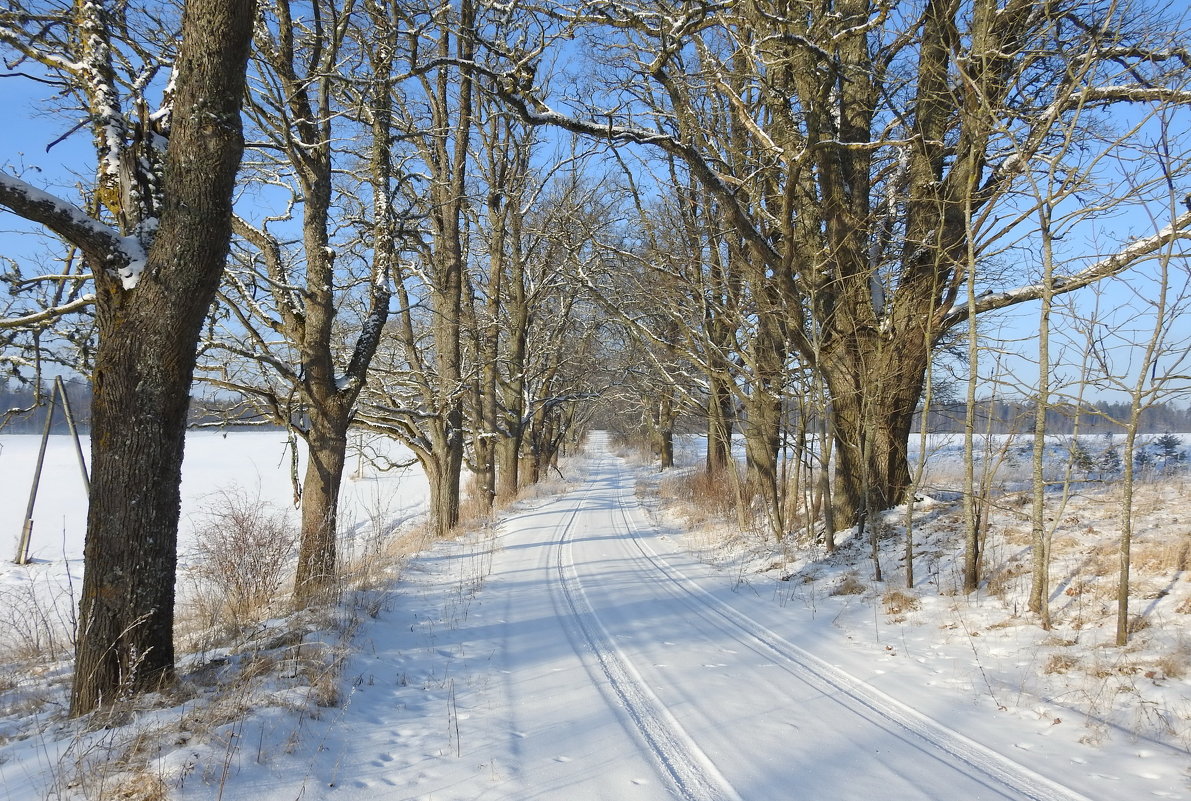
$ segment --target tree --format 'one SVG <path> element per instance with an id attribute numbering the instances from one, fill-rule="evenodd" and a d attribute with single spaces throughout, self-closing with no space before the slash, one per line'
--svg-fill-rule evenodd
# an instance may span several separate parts
<path id="1" fill-rule="evenodd" d="M 286 210 L 255 224 L 236 217 L 235 230 L 243 245 L 220 294 L 223 331 L 205 347 L 203 376 L 210 385 L 239 393 L 266 418 L 295 430 L 306 441 L 308 458 L 301 489 L 302 527 L 294 589 L 294 600 L 301 605 L 325 594 L 334 584 L 339 493 L 346 457 L 349 424 L 388 316 L 397 224 L 392 185 L 395 179 L 391 138 L 392 96 L 396 22 L 385 4 L 368 1 L 360 12 L 350 3 L 321 0 L 310 5 L 311 24 L 297 22 L 289 0 L 268 0 L 259 30 L 248 111 L 257 140 L 248 173 L 286 193 Z M 357 186 L 367 186 L 371 201 L 335 203 L 336 177 L 355 159 L 364 165 L 340 197 L 354 196 Z M 300 247 L 291 247 L 274 230 L 284 230 L 293 208 L 300 208 Z M 364 143 L 364 153 L 344 152 L 353 139 Z M 349 325 L 345 321 L 355 310 L 354 302 L 363 307 Z M 349 239 L 334 238 L 342 230 Z"/>
<path id="2" fill-rule="evenodd" d="M 8 174 L 0 175 L 0 206 L 43 226 L 79 248 L 94 273 L 98 332 L 92 414 L 92 480 L 71 705 L 72 715 L 84 714 L 124 693 L 151 689 L 172 678 L 174 579 L 181 471 L 187 406 L 199 331 L 222 271 L 230 237 L 231 194 L 243 147 L 239 112 L 256 3 L 251 0 L 189 0 L 182 14 L 180 44 L 163 114 L 148 115 L 143 82 L 123 96 L 117 72 L 117 34 L 126 30 L 127 7 L 93 0 L 40 17 L 6 11 L 0 22 L 0 38 L 22 58 L 38 62 L 85 101 L 98 157 L 97 197 L 102 207 L 94 217 L 66 199 L 53 197 Z M 145 77 L 151 77 L 159 63 L 147 62 Z"/>
<path id="3" fill-rule="evenodd" d="M 421 222 L 405 259 L 396 267 L 395 292 L 400 308 L 385 334 L 362 425 L 398 438 L 413 449 L 431 484 L 431 525 L 437 536 L 444 536 L 459 522 L 460 486 L 465 444 L 464 405 L 467 389 L 462 344 L 470 211 L 468 187 L 475 89 L 468 67 L 474 52 L 475 4 L 464 0 L 457 9 L 419 3 L 389 3 L 387 7 L 400 28 L 405 79 L 394 98 L 392 135 L 412 148 L 416 171 L 425 183 L 405 184 L 400 189 Z"/>
<path id="4" fill-rule="evenodd" d="M 1105 0 L 1076 6 L 1040 5 L 1030 0 L 927 1 L 910 8 L 861 0 L 830 2 L 680 4 L 659 2 L 573 3 L 561 37 L 588 30 L 594 61 L 607 64 L 606 80 L 586 102 L 572 97 L 565 112 L 535 82 L 535 69 L 547 45 L 494 47 L 491 81 L 526 120 L 624 144 L 657 149 L 681 162 L 722 207 L 747 263 L 770 279 L 778 325 L 801 360 L 819 373 L 829 390 L 835 443 L 838 520 L 851 521 L 900 502 L 909 483 L 907 442 L 932 350 L 973 316 L 1042 297 L 1043 286 L 1028 284 L 957 303 L 970 271 L 980 267 L 1021 211 L 1019 190 L 1076 109 L 1098 125 L 1107 123 L 1105 111 L 1120 104 L 1190 102 L 1183 83 L 1191 67 L 1179 30 L 1145 10 Z M 1066 293 L 1122 271 L 1180 236 L 1191 223 L 1188 212 L 1173 215 L 1152 235 L 1139 238 L 1055 281 L 1053 294 Z M 727 113 L 733 124 L 716 124 Z"/>
<path id="5" fill-rule="evenodd" d="M 1167 430 L 1163 435 L 1154 440 L 1153 444 L 1158 456 L 1162 457 L 1164 466 L 1168 466 L 1173 462 L 1178 462 L 1182 460 L 1183 456 L 1181 439 Z"/>

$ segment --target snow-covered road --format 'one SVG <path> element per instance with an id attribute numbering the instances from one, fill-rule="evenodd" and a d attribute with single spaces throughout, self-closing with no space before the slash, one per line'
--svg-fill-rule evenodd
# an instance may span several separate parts
<path id="1" fill-rule="evenodd" d="M 649 523 L 635 496 L 633 476 L 597 435 L 589 444 L 590 458 L 576 488 L 505 517 L 495 535 L 442 562 L 422 599 L 426 609 L 402 608 L 410 623 L 400 636 L 385 637 L 375 626 L 376 639 L 349 668 L 355 689 L 341 718 L 330 725 L 315 772 L 315 797 L 398 799 L 500 799 L 754 801 L 773 799 L 1074 799 L 1083 797 L 919 714 L 889 695 L 802 650 L 781 634 L 780 606 L 696 561 Z M 429 660 L 442 666 L 427 675 Z"/>

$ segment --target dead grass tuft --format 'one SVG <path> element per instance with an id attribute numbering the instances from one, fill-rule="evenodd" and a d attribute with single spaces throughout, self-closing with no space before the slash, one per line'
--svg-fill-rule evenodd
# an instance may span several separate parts
<path id="1" fill-rule="evenodd" d="M 988 576 L 986 587 L 988 592 L 995 597 L 1004 598 L 1011 594 L 1019 578 L 1030 573 L 1030 566 L 1023 561 L 1011 561 Z"/>
<path id="2" fill-rule="evenodd" d="M 1131 557 L 1133 567 L 1140 572 L 1162 575 L 1169 575 L 1188 570 L 1191 559 L 1191 536 L 1185 533 L 1180 536 L 1165 538 L 1157 542 L 1141 540 L 1134 542 Z"/>
<path id="3" fill-rule="evenodd" d="M 735 519 L 735 496 L 731 482 L 726 475 L 710 473 L 704 470 L 697 470 L 690 473 L 670 477 L 661 483 L 659 491 L 663 498 L 679 504 L 683 515 L 692 526 L 709 522 L 725 522 Z"/>
<path id="4" fill-rule="evenodd" d="M 857 595 L 864 593 L 869 588 L 859 578 L 855 573 L 849 573 L 842 578 L 828 593 L 832 596 Z"/>
<path id="5" fill-rule="evenodd" d="M 1119 567 L 1119 546 L 1114 540 L 1107 540 L 1097 544 L 1088 551 L 1084 572 L 1093 576 L 1102 577 L 1114 575 Z"/>
<path id="6" fill-rule="evenodd" d="M 1174 649 L 1158 658 L 1155 664 L 1164 676 L 1171 679 L 1183 679 L 1188 675 L 1191 662 L 1191 647 L 1185 642 L 1181 642 Z"/>
<path id="7" fill-rule="evenodd" d="M 1051 655 L 1043 667 L 1043 673 L 1050 675 L 1053 674 L 1065 674 L 1079 664 L 1079 660 L 1074 654 L 1057 653 Z"/>
<path id="8" fill-rule="evenodd" d="M 111 798 L 117 801 L 168 801 L 170 794 L 169 787 L 160 775 L 146 771 L 140 771 L 120 782 L 116 788 L 112 791 Z"/>
<path id="9" fill-rule="evenodd" d="M 886 614 L 896 621 L 904 620 L 908 613 L 918 610 L 921 605 L 918 597 L 902 589 L 893 589 L 885 592 L 882 597 L 882 601 Z"/>

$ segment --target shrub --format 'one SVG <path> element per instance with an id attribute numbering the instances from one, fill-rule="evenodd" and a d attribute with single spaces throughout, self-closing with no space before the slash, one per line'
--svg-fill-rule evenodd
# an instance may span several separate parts
<path id="1" fill-rule="evenodd" d="M 884 593 L 882 600 L 886 614 L 897 621 L 903 619 L 905 615 L 920 608 L 920 602 L 918 598 L 905 590 L 893 589 Z"/>
<path id="2" fill-rule="evenodd" d="M 853 573 L 848 573 L 830 590 L 829 594 L 833 596 L 850 595 L 856 595 L 864 593 L 867 589 L 866 585 L 861 581 L 857 575 Z"/>
<path id="3" fill-rule="evenodd" d="M 253 621 L 255 614 L 273 598 L 286 578 L 294 554 L 297 536 L 287 513 L 257 496 L 252 498 L 242 488 L 234 487 L 213 493 L 196 529 L 196 542 L 189 554 L 190 562 L 189 571 L 196 590 L 196 602 L 210 624 L 224 624 L 237 631 Z"/>

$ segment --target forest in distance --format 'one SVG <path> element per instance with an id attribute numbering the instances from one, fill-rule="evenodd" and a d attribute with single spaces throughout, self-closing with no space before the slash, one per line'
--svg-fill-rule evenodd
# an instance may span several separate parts
<path id="1" fill-rule="evenodd" d="M 48 400 L 53 391 L 52 384 L 44 384 L 39 391 L 28 383 L 0 382 L 0 434 L 41 434 L 44 430 Z M 1127 402 L 1122 401 L 1101 401 L 1087 403 L 1079 415 L 1073 406 L 1053 406 L 1046 411 L 1046 428 L 1049 434 L 1120 434 L 1128 414 Z M 1037 406 L 1025 400 L 976 400 L 972 415 L 978 430 L 986 434 L 1020 434 L 1032 426 Z M 282 425 L 270 422 L 260 423 L 254 414 L 237 403 L 210 397 L 192 398 L 188 425 L 192 427 L 236 429 L 243 427 L 285 429 Z M 1137 429 L 1141 434 L 1191 433 L 1191 402 L 1183 409 L 1176 403 L 1157 403 L 1142 409 Z M 969 416 L 966 404 L 953 401 L 934 403 L 926 420 L 926 433 L 962 433 L 965 421 Z M 81 379 L 73 378 L 64 382 L 76 423 L 81 433 L 89 433 L 90 387 Z M 705 430 L 706 422 L 687 413 L 675 422 L 676 431 L 695 433 Z M 53 434 L 69 433 L 68 423 L 61 409 L 60 400 L 54 399 L 57 404 L 50 430 Z M 915 415 L 913 432 L 922 432 L 922 410 Z"/>

